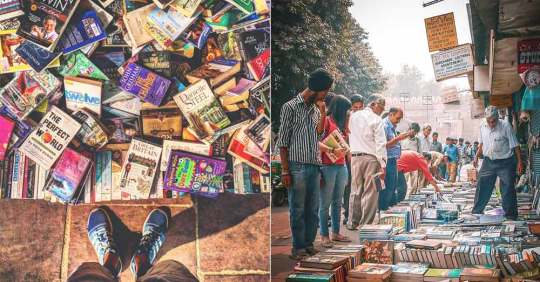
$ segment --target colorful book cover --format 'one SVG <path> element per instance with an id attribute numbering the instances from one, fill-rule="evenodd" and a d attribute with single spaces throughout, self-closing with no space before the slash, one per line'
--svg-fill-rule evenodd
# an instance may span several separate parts
<path id="1" fill-rule="evenodd" d="M 174 41 L 169 38 L 158 28 L 151 22 L 147 21 L 144 25 L 145 30 L 158 44 L 162 48 L 167 51 L 183 51 L 186 44 L 183 40 L 176 40 Z"/>
<path id="2" fill-rule="evenodd" d="M 147 69 L 130 62 L 126 67 L 120 83 L 120 87 L 127 92 L 137 95 L 143 100 L 158 106 L 161 104 L 171 83 L 171 81 L 162 77 Z"/>
<path id="3" fill-rule="evenodd" d="M 68 147 L 62 154 L 50 175 L 46 189 L 60 200 L 67 203 L 72 201 L 76 195 L 77 190 L 83 179 L 86 175 L 88 170 L 91 165 L 91 160 L 88 158 Z"/>
<path id="4" fill-rule="evenodd" d="M 58 59 L 61 54 L 60 52 L 50 52 L 38 45 L 31 42 L 31 41 L 26 40 L 20 44 L 20 46 L 15 49 L 16 53 L 22 58 L 24 59 L 26 63 L 32 67 L 36 72 L 40 72 L 48 66 L 54 61 Z"/>
<path id="5" fill-rule="evenodd" d="M 215 140 L 218 136 L 218 132 L 230 125 L 230 121 L 218 101 L 215 97 L 207 82 L 205 80 L 201 80 L 190 86 L 182 92 L 173 97 L 178 106 L 188 121 L 190 126 L 194 131 L 199 139 L 206 140 L 211 143 L 209 140 Z"/>
<path id="6" fill-rule="evenodd" d="M 253 0 L 227 0 L 225 1 L 233 5 L 240 10 L 246 14 L 250 14 L 250 13 L 254 12 L 254 7 L 252 1 Z"/>
<path id="7" fill-rule="evenodd" d="M 173 10 L 174 9 L 183 15 L 187 17 L 191 17 L 196 13 L 198 8 L 202 1 L 203 0 L 172 0 L 174 1 L 170 1 L 170 6 Z"/>
<path id="8" fill-rule="evenodd" d="M 0 115 L 0 128 L 2 129 L 0 132 L 0 161 L 4 160 L 7 152 L 8 146 L 10 142 L 11 136 L 15 127 L 15 122 L 12 120 L 6 117 Z"/>
<path id="9" fill-rule="evenodd" d="M 55 162 L 62 153 L 82 126 L 67 114 L 55 106 L 52 106 L 50 110 L 43 118 L 36 129 L 34 130 L 20 147 L 20 151 L 37 163 L 47 169 L 51 168 Z"/>
<path id="10" fill-rule="evenodd" d="M 265 186 L 265 177 L 268 178 L 268 176 L 265 176 L 255 169 L 243 162 L 235 159 L 233 163 L 234 191 L 237 194 L 246 194 L 259 193 L 270 192 Z"/>
<path id="11" fill-rule="evenodd" d="M 63 53 L 69 53 L 91 44 L 105 39 L 107 35 L 100 19 L 95 10 L 88 10 L 83 13 L 74 17 L 58 44 Z"/>
<path id="12" fill-rule="evenodd" d="M 69 54 L 65 56 L 62 64 L 58 71 L 62 76 L 78 76 L 96 79 L 103 80 L 109 80 L 109 78 L 91 61 L 80 51 L 76 51 Z"/>
<path id="13" fill-rule="evenodd" d="M 390 240 L 374 240 L 370 241 L 363 241 L 362 245 L 365 245 L 363 256 L 364 254 L 363 258 L 365 262 L 373 263 L 388 264 L 393 264 L 393 255 L 394 247 L 393 249 L 394 242 Z"/>
<path id="14" fill-rule="evenodd" d="M 76 111 L 83 108 L 87 108 L 99 116 L 101 115 L 101 103 L 102 83 L 101 81 L 93 80 L 77 77 L 64 77 L 64 83 L 66 106 L 70 111 Z"/>
<path id="15" fill-rule="evenodd" d="M 61 82 L 53 75 L 47 71 L 43 71 L 39 73 L 32 71 L 25 71 L 17 74 L 15 78 L 8 83 L 4 88 L 0 89 L 0 100 L 18 119 L 22 120 L 44 101 L 48 99 L 56 91 L 60 88 Z"/>
<path id="16" fill-rule="evenodd" d="M 151 191 L 158 166 L 162 148 L 161 147 L 139 139 L 133 139 L 129 148 L 127 158 L 123 164 L 120 183 L 120 190 L 138 198 L 145 199 L 149 197 Z"/>
<path id="17" fill-rule="evenodd" d="M 132 47 L 138 47 L 148 43 L 154 39 L 151 35 L 146 32 L 144 28 L 145 22 L 147 22 L 148 16 L 153 9 L 158 9 L 155 4 L 151 4 L 125 14 L 123 17 L 123 22 L 129 36 L 130 42 Z M 117 46 L 121 45 L 123 40 L 122 32 L 120 29 L 117 36 L 120 38 L 111 38 L 112 42 L 109 42 Z"/>
<path id="18" fill-rule="evenodd" d="M 72 114 L 73 118 L 82 125 L 79 131 L 76 136 L 85 144 L 90 147 L 95 149 L 99 149 L 107 144 L 109 140 L 108 133 L 105 128 L 105 127 L 100 121 L 98 117 L 87 109 L 80 109 Z"/>
<path id="19" fill-rule="evenodd" d="M 271 120 L 265 115 L 263 114 L 257 117 L 251 124 L 247 126 L 245 130 L 245 134 L 263 150 L 266 150 L 270 141 Z"/>
<path id="20" fill-rule="evenodd" d="M 212 32 L 212 29 L 210 25 L 206 23 L 203 19 L 198 19 L 189 29 L 185 36 L 185 40 L 189 42 L 195 46 L 199 49 L 202 49 L 206 44 L 209 36 Z"/>
<path id="21" fill-rule="evenodd" d="M 8 20 L 9 19 L 23 15 L 24 15 L 20 1 L 21 0 L 4 0 L 0 2 L 0 21 Z"/>
<path id="22" fill-rule="evenodd" d="M 261 80 L 267 73 L 267 70 L 269 66 L 270 62 L 270 48 L 268 48 L 264 51 L 258 56 L 252 60 L 246 63 L 249 71 L 253 78 L 257 81 Z"/>
<path id="23" fill-rule="evenodd" d="M 266 78 L 257 83 L 255 86 L 250 89 L 250 94 L 249 103 L 252 110 L 257 114 L 266 114 L 268 117 L 270 114 L 270 106 L 269 102 L 270 92 L 270 77 L 266 77 Z"/>
<path id="24" fill-rule="evenodd" d="M 186 75 L 186 79 L 191 83 L 194 83 L 202 79 L 208 80 L 209 85 L 213 87 L 217 86 L 226 81 L 232 77 L 240 71 L 241 67 L 241 63 L 237 61 L 233 60 L 227 60 L 222 58 L 218 58 L 211 62 L 204 64 L 196 69 L 190 72 Z"/>
<path id="25" fill-rule="evenodd" d="M 197 19 L 197 15 L 191 17 L 187 17 L 183 15 L 177 11 L 173 9 L 169 9 L 168 11 L 163 10 L 157 7 L 156 7 L 148 14 L 148 20 L 154 24 L 167 36 L 172 40 L 178 39 L 183 32 Z"/>
<path id="26" fill-rule="evenodd" d="M 182 134 L 182 115 L 180 110 L 174 102 L 161 107 L 152 108 L 148 107 L 141 110 L 140 114 L 142 122 L 143 135 L 155 138 L 164 139 L 180 139 Z"/>
<path id="27" fill-rule="evenodd" d="M 236 132 L 231 141 L 228 149 L 228 153 L 234 157 L 238 158 L 245 162 L 262 173 L 269 173 L 269 156 L 254 142 L 247 136 L 245 132 L 246 126 L 245 126 Z"/>
<path id="28" fill-rule="evenodd" d="M 176 150 L 188 152 L 204 156 L 208 156 L 208 157 L 212 156 L 212 146 L 208 145 L 209 144 L 190 142 L 185 141 L 167 140 L 163 140 L 163 146 L 161 160 L 160 170 L 164 172 L 167 170 L 168 162 L 170 155 L 171 151 Z"/>
<path id="29" fill-rule="evenodd" d="M 216 197 L 218 193 L 223 192 L 223 177 L 226 167 L 226 162 L 222 160 L 201 156 L 185 152 L 173 150 L 170 155 L 168 163 L 168 167 L 165 173 L 164 184 L 164 189 L 168 190 L 198 194 L 210 197 Z"/>
<path id="30" fill-rule="evenodd" d="M 137 136 L 141 130 L 139 118 L 123 118 L 119 117 L 117 118 L 112 118 L 104 120 L 104 123 L 109 132 L 111 132 L 110 137 L 110 143 L 115 144 L 130 143 L 133 137 Z"/>
<path id="31" fill-rule="evenodd" d="M 80 1 L 78 0 L 60 0 L 56 1 L 40 0 L 30 0 L 22 2 L 23 6 L 24 16 L 20 17 L 20 27 L 17 33 L 23 37 L 45 48 L 50 51 L 54 50 L 68 23 Z"/>

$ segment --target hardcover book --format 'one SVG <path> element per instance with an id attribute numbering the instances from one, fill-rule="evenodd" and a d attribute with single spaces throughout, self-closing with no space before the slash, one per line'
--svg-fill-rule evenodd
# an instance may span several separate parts
<path id="1" fill-rule="evenodd" d="M 145 101 L 153 104 L 159 106 L 163 100 L 171 83 L 171 81 L 147 69 L 130 62 L 125 68 L 124 73 L 120 82 L 120 86 L 123 90 L 136 95 Z"/>
<path id="2" fill-rule="evenodd" d="M 148 34 L 143 27 L 151 11 L 156 8 L 155 4 L 151 4 L 130 12 L 123 16 L 123 22 L 130 38 L 131 43 L 132 47 L 138 47 L 148 43 L 153 40 L 153 37 Z M 114 45 L 121 45 L 122 42 L 118 42 Z M 117 35 L 121 37 L 121 34 Z"/>
<path id="3" fill-rule="evenodd" d="M 63 76 L 80 76 L 94 79 L 105 80 L 105 81 L 110 79 L 91 61 L 80 51 L 75 51 L 65 56 L 63 62 L 62 66 L 57 71 Z"/>
<path id="4" fill-rule="evenodd" d="M 240 10 L 246 14 L 251 14 L 253 11 L 254 13 L 254 7 L 252 1 L 253 0 L 224 0 L 227 2 L 233 5 Z"/>
<path id="5" fill-rule="evenodd" d="M 82 48 L 86 46 L 105 39 L 107 35 L 100 19 L 95 10 L 87 10 L 79 15 L 75 16 L 63 35 L 58 44 L 63 53 L 69 53 Z"/>
<path id="6" fill-rule="evenodd" d="M 31 133 L 24 143 L 20 146 L 20 151 L 44 168 L 48 169 L 52 167 L 54 163 L 62 153 L 80 129 L 81 125 L 71 117 L 55 106 L 52 106 L 50 110 L 43 118 L 36 129 Z"/>
<path id="7" fill-rule="evenodd" d="M 46 68 L 54 61 L 58 59 L 61 54 L 60 52 L 50 52 L 42 47 L 27 40 L 24 40 L 14 51 L 29 65 L 37 72 L 41 72 L 42 70 Z"/>
<path id="8" fill-rule="evenodd" d="M 32 71 L 24 71 L 17 74 L 15 78 L 8 83 L 3 89 L 0 89 L 0 100 L 18 119 L 22 120 L 27 116 L 44 101 L 48 99 L 52 95 L 60 88 L 61 82 L 53 75 L 47 71 L 43 71 L 39 73 Z"/>
<path id="9" fill-rule="evenodd" d="M 61 0 L 55 1 L 39 0 L 22 1 L 24 14 L 20 19 L 20 27 L 17 33 L 23 37 L 45 48 L 49 51 L 53 51 L 67 26 L 79 3 L 79 0 Z"/>
<path id="10" fill-rule="evenodd" d="M 197 16 L 189 17 L 185 16 L 173 9 L 169 9 L 168 11 L 162 10 L 158 7 L 154 7 L 154 9 L 148 14 L 148 19 L 168 37 L 173 41 L 179 38 L 182 33 L 196 20 Z"/>
<path id="11" fill-rule="evenodd" d="M 238 130 L 233 137 L 231 141 L 228 149 L 228 153 L 233 156 L 245 162 L 262 173 L 269 173 L 269 156 L 254 142 L 245 134 L 246 125 Z"/>
<path id="12" fill-rule="evenodd" d="M 172 150 L 168 163 L 168 167 L 165 173 L 164 184 L 164 189 L 168 190 L 198 194 L 210 197 L 217 197 L 218 193 L 223 192 L 223 177 L 226 167 L 226 162 L 222 160 L 201 156 L 185 152 Z"/>
<path id="13" fill-rule="evenodd" d="M 140 139 L 133 139 L 127 154 L 127 158 L 124 162 L 122 169 L 120 184 L 121 191 L 128 193 L 132 196 L 145 199 L 149 197 L 153 185 L 161 154 L 161 147 Z"/>
<path id="14" fill-rule="evenodd" d="M 258 146 L 263 150 L 266 151 L 267 148 L 270 141 L 271 122 L 269 118 L 265 115 L 261 114 L 249 125 L 245 128 L 245 134 Z"/>
<path id="15" fill-rule="evenodd" d="M 24 12 L 21 5 L 20 0 L 5 0 L 0 2 L 0 21 L 2 21 L 17 17 L 25 14 L 24 13 Z"/>
<path id="16" fill-rule="evenodd" d="M 64 77 L 64 83 L 66 106 L 69 110 L 74 111 L 83 108 L 87 108 L 99 116 L 101 115 L 101 102 L 102 82 L 100 81 L 76 77 Z"/>
<path id="17" fill-rule="evenodd" d="M 160 170 L 164 172 L 167 170 L 168 162 L 170 155 L 171 151 L 176 150 L 182 151 L 204 156 L 208 156 L 208 157 L 212 156 L 212 146 L 208 145 L 209 144 L 190 142 L 185 141 L 167 140 L 163 140 L 163 146 L 161 160 Z"/>
<path id="18" fill-rule="evenodd" d="M 198 8 L 202 1 L 203 0 L 172 0 L 174 1 L 169 1 L 171 2 L 170 7 L 187 17 L 191 17 L 196 13 Z"/>
<path id="19" fill-rule="evenodd" d="M 172 100 L 171 102 L 161 107 L 156 107 L 150 104 L 150 106 L 144 105 L 140 113 L 142 122 L 143 135 L 161 139 L 180 139 L 182 134 L 182 117 L 181 112 L 177 105 Z"/>
<path id="20" fill-rule="evenodd" d="M 199 139 L 204 140 L 209 143 L 213 142 L 219 136 L 218 132 L 230 125 L 230 121 L 221 107 L 214 95 L 208 84 L 205 80 L 200 80 L 175 96 L 174 95 L 174 100 L 188 121 L 191 128 Z"/>
<path id="21" fill-rule="evenodd" d="M 66 203 L 73 201 L 76 197 L 78 188 L 84 178 L 87 174 L 87 172 L 91 165 L 91 160 L 88 158 L 68 147 L 62 154 L 52 171 L 46 184 L 45 189 L 51 193 L 60 200 Z"/>
<path id="22" fill-rule="evenodd" d="M 3 161 L 5 158 L 12 133 L 15 127 L 15 122 L 12 120 L 8 118 L 1 115 L 0 116 L 0 128 L 2 129 L 0 132 L 0 161 Z"/>

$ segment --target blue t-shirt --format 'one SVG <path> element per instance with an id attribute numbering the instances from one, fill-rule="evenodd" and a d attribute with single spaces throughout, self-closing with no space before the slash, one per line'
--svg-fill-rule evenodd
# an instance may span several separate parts
<path id="1" fill-rule="evenodd" d="M 389 141 L 395 138 L 397 134 L 394 126 L 387 117 L 383 120 L 385 133 L 387 141 Z M 394 145 L 390 147 L 387 147 L 387 158 L 399 158 L 401 154 L 401 147 L 400 142 L 399 142 Z"/>
<path id="2" fill-rule="evenodd" d="M 454 163 L 458 161 L 459 150 L 458 149 L 454 144 L 445 146 L 444 151 L 444 155 L 447 156 L 448 156 L 449 162 L 450 162 Z"/>

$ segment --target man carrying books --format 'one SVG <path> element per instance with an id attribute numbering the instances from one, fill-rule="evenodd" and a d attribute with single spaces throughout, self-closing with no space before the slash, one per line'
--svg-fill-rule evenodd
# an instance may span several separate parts
<path id="1" fill-rule="evenodd" d="M 473 162 L 473 166 L 478 167 L 478 160 L 483 154 L 484 158 L 478 176 L 477 188 L 475 196 L 475 203 L 472 212 L 474 214 L 482 214 L 491 196 L 497 177 L 500 177 L 500 186 L 502 198 L 502 205 L 506 218 L 516 220 L 518 215 L 516 190 L 515 189 L 516 165 L 518 174 L 522 174 L 524 169 L 521 157 L 520 146 L 509 122 L 505 120 L 500 120 L 497 107 L 490 106 L 485 109 L 485 119 L 480 126 L 480 130 L 479 147 Z"/>
<path id="2" fill-rule="evenodd" d="M 283 105 L 281 112 L 281 124 L 278 139 L 276 146 L 280 149 L 280 153 L 282 169 L 282 182 L 284 186 L 290 188 L 288 192 L 289 208 L 292 237 L 292 245 L 291 258 L 300 259 L 307 255 L 314 255 L 318 251 L 312 246 L 317 234 L 319 199 L 321 174 L 320 173 L 321 157 L 318 143 L 324 132 L 324 121 L 326 117 L 326 107 L 324 101 L 325 97 L 332 86 L 334 80 L 330 73 L 323 69 L 317 69 L 309 75 L 308 88 Z"/>
<path id="3" fill-rule="evenodd" d="M 385 106 L 385 100 L 383 96 L 376 94 L 372 94 L 367 100 L 368 107 L 361 111 L 356 112 L 351 115 L 349 126 L 350 134 L 349 138 L 351 153 L 351 170 L 352 168 L 351 193 L 349 203 L 349 210 L 350 214 L 347 228 L 353 230 L 357 228 L 359 224 L 372 224 L 374 220 L 377 211 L 380 186 L 380 180 L 385 178 L 386 170 L 386 166 L 387 152 L 386 147 L 387 141 L 384 129 L 384 123 L 380 116 L 384 110 Z"/>

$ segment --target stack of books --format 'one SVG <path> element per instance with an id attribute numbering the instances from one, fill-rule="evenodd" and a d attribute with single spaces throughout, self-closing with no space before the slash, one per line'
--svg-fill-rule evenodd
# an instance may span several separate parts
<path id="1" fill-rule="evenodd" d="M 387 240 L 391 238 L 392 232 L 394 228 L 393 225 L 389 224 L 375 225 L 377 224 L 372 224 L 370 225 L 362 225 L 359 229 L 360 239 L 363 240 Z"/>
<path id="2" fill-rule="evenodd" d="M 350 271 L 347 277 L 347 281 L 352 282 L 366 282 L 370 281 L 375 282 L 385 282 L 390 281 L 390 277 L 392 274 L 392 265 L 383 264 L 367 263 L 363 263 Z"/>
<path id="3" fill-rule="evenodd" d="M 412 263 L 402 262 L 394 265 L 392 267 L 391 282 L 406 282 L 419 281 L 423 281 L 424 275 L 427 271 L 430 265 L 426 263 Z"/>
<path id="4" fill-rule="evenodd" d="M 129 1 L 117 0 L 29 1 L 9 0 L 0 4 L 0 46 L 0 80 L 2 84 L 0 91 L 0 198 L 27 199 L 41 199 L 75 204 L 120 200 L 180 197 L 186 193 L 214 198 L 225 192 L 245 194 L 270 192 L 269 144 L 270 140 L 270 2 L 245 0 L 175 0 Z M 44 25 L 50 21 L 54 22 L 53 30 L 46 30 Z"/>

